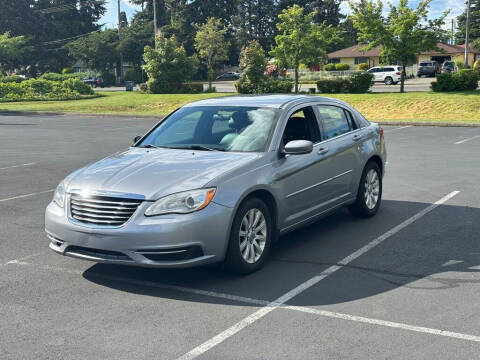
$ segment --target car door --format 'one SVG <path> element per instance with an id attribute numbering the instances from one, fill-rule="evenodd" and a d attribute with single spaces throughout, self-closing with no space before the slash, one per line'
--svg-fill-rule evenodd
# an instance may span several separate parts
<path id="1" fill-rule="evenodd" d="M 347 108 L 334 104 L 319 104 L 315 108 L 319 115 L 321 125 L 322 141 L 318 146 L 326 151 L 323 159 L 324 165 L 324 172 L 325 182 L 322 187 L 331 197 L 331 205 L 337 205 L 346 201 L 356 196 L 355 181 L 359 174 L 360 156 L 363 141 L 365 141 L 362 129 L 358 126 L 349 110 Z"/>
<path id="2" fill-rule="evenodd" d="M 384 78 L 385 76 L 383 68 L 379 67 L 374 74 L 375 78 L 375 81 L 380 82 L 378 81 L 383 82 L 384 80 Z"/>
<path id="3" fill-rule="evenodd" d="M 321 141 L 321 137 L 318 119 L 312 106 L 296 107 L 290 111 L 287 121 L 282 131 L 281 149 L 288 141 L 299 140 L 310 140 L 314 145 L 313 153 L 298 155 L 287 155 L 281 156 L 275 165 L 275 169 L 273 182 L 279 197 L 282 201 L 282 212 L 279 225 L 282 230 L 292 227 L 306 220 L 325 210 L 332 196 L 326 190 L 323 185 L 327 165 L 323 162 L 325 153 L 318 145 Z"/>

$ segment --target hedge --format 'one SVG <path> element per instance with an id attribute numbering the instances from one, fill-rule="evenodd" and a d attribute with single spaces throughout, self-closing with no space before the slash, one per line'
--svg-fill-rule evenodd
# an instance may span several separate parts
<path id="1" fill-rule="evenodd" d="M 163 94 L 169 94 L 167 93 L 174 94 L 185 93 L 189 94 L 202 93 L 203 91 L 203 83 L 189 83 L 175 82 L 177 83 L 169 82 L 171 83 L 160 81 L 156 81 L 151 79 L 148 85 L 148 90 L 150 93 Z"/>
<path id="2" fill-rule="evenodd" d="M 262 80 L 254 83 L 245 78 L 241 78 L 235 82 L 235 86 L 238 93 L 245 94 L 254 94 L 277 93 L 291 93 L 294 85 L 293 81 L 289 80 L 277 79 L 270 77 L 266 77 Z"/>
<path id="3" fill-rule="evenodd" d="M 79 72 L 75 73 L 67 73 L 63 74 L 57 73 L 45 73 L 40 76 L 39 79 L 53 81 L 63 81 L 74 78 L 75 79 L 83 79 L 83 78 L 88 76 L 92 76 L 92 74 L 88 73 L 84 73 Z"/>
<path id="4" fill-rule="evenodd" d="M 19 83 L 26 80 L 26 79 L 20 76 L 16 75 L 12 75 L 8 76 L 0 76 L 0 83 Z"/>
<path id="5" fill-rule="evenodd" d="M 335 71 L 335 65 L 337 64 L 330 63 L 328 64 L 327 64 L 322 68 L 326 71 Z"/>
<path id="6" fill-rule="evenodd" d="M 469 69 L 465 69 L 457 72 L 443 73 L 437 75 L 436 81 L 431 83 L 431 87 L 433 91 L 438 92 L 458 91 L 473 90 L 477 89 L 480 76 L 478 72 Z"/>
<path id="7" fill-rule="evenodd" d="M 17 83 L 12 82 L 8 83 L 0 83 L 0 102 L 13 101 L 46 100 L 64 100 L 79 99 L 90 95 L 94 95 L 93 89 L 88 85 L 77 79 L 69 79 L 61 82 L 38 79 L 32 79 Z"/>
<path id="8" fill-rule="evenodd" d="M 370 88 L 373 84 L 373 75 L 365 72 L 360 72 L 362 73 L 357 73 L 349 77 L 344 78 L 326 79 L 317 81 L 317 89 L 322 93 L 366 93 Z"/>
<path id="9" fill-rule="evenodd" d="M 335 65 L 335 70 L 338 71 L 342 71 L 349 70 L 350 66 L 348 64 L 342 63 L 338 63 L 336 64 Z"/>

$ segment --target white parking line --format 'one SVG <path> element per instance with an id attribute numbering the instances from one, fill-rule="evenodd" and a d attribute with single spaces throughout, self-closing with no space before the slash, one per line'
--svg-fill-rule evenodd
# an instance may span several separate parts
<path id="1" fill-rule="evenodd" d="M 384 133 L 387 133 L 398 130 L 412 127 L 412 125 L 407 125 L 409 126 L 403 126 L 391 129 L 385 130 L 384 129 Z"/>
<path id="2" fill-rule="evenodd" d="M 461 144 L 468 141 L 478 138 L 480 138 L 480 135 L 476 135 L 478 136 L 474 136 L 469 138 L 463 139 L 454 143 L 455 144 Z"/>
<path id="3" fill-rule="evenodd" d="M 0 168 L 0 170 L 4 170 L 9 169 L 20 167 L 35 165 L 37 163 L 34 162 L 30 163 L 22 164 L 10 166 Z"/>
<path id="4" fill-rule="evenodd" d="M 417 326 L 394 322 L 346 314 L 322 310 L 319 310 L 306 307 L 290 306 L 284 306 L 283 309 L 293 310 L 327 317 L 340 319 L 357 322 L 388 327 L 417 332 L 441 336 L 476 342 L 480 342 L 480 336 L 466 334 L 431 328 Z"/>
<path id="5" fill-rule="evenodd" d="M 50 192 L 52 192 L 56 189 L 49 189 L 51 190 L 47 190 L 33 193 L 21 195 L 16 196 L 8 198 L 2 199 L 0 199 L 0 202 L 4 202 L 17 199 L 33 196 L 42 194 Z"/>
<path id="6" fill-rule="evenodd" d="M 343 267 L 340 265 L 346 265 L 356 259 L 409 225 L 420 218 L 424 216 L 453 197 L 457 195 L 460 191 L 454 191 L 442 198 L 406 220 L 345 258 L 336 265 L 331 266 L 318 275 L 306 281 L 267 305 L 241 320 L 227 329 L 196 347 L 176 360 L 189 360 L 194 359 L 236 334 L 240 331 L 266 315 L 327 277 Z"/>

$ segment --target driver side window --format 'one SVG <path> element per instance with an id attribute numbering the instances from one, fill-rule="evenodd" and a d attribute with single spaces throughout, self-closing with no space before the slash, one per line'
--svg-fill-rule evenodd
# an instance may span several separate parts
<path id="1" fill-rule="evenodd" d="M 320 141 L 320 132 L 315 114 L 311 106 L 300 109 L 292 114 L 289 118 L 287 122 L 282 139 L 284 145 L 291 141 L 296 140 L 308 140 L 315 143 Z"/>

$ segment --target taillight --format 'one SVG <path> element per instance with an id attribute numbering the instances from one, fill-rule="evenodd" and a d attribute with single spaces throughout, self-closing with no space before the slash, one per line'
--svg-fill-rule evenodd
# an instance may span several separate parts
<path id="1" fill-rule="evenodd" d="M 379 127 L 379 131 L 382 138 L 384 137 L 384 131 L 382 127 Z"/>
<path id="2" fill-rule="evenodd" d="M 396 72 L 396 75 L 401 75 L 401 72 Z"/>

